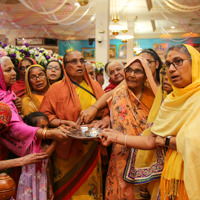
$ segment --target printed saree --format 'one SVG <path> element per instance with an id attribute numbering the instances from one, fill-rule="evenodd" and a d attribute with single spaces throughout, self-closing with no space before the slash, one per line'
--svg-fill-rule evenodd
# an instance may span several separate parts
<path id="1" fill-rule="evenodd" d="M 145 127 L 149 111 L 152 105 L 155 95 L 153 91 L 157 92 L 157 88 L 152 76 L 151 72 L 145 59 L 138 57 L 134 57 L 127 65 L 125 68 L 129 66 L 138 59 L 143 67 L 147 77 L 147 81 L 145 84 L 141 101 L 136 97 L 133 92 L 128 89 L 127 84 L 123 85 L 114 93 L 111 104 L 111 118 L 112 128 L 122 134 L 127 135 L 137 135 L 141 134 Z M 126 164 L 127 159 L 130 151 L 130 148 L 117 144 L 113 144 L 113 147 L 110 160 L 109 165 L 106 182 L 106 199 L 115 199 L 124 200 L 135 199 L 135 193 L 133 184 L 131 184 L 123 180 L 123 175 Z"/>
<path id="2" fill-rule="evenodd" d="M 189 45 L 185 45 L 189 52 L 191 56 L 192 60 L 192 83 L 184 88 L 179 89 L 173 86 L 173 91 L 164 101 L 160 109 L 156 119 L 152 128 L 152 132 L 163 137 L 170 136 L 176 136 L 177 151 L 168 149 L 165 159 L 165 163 L 163 172 L 161 178 L 161 199 L 167 199 L 185 200 L 189 198 L 191 200 L 195 200 L 199 199 L 200 195 L 200 188 L 199 190 L 200 181 L 199 176 L 200 178 L 199 164 L 200 162 L 199 145 L 200 140 L 199 137 L 200 100 L 200 56 L 199 52 Z"/>
<path id="3" fill-rule="evenodd" d="M 144 198 L 151 198 L 151 200 L 155 200 L 159 198 L 159 193 L 160 179 L 164 164 L 164 158 L 163 151 L 159 149 L 153 150 L 145 150 L 131 149 L 131 152 L 127 161 L 127 162 L 124 174 L 124 180 L 125 180 L 130 183 L 137 185 L 139 185 L 140 191 L 140 196 Z M 166 98 L 167 94 L 162 88 L 162 73 L 160 73 L 160 78 L 161 82 L 157 93 L 149 114 L 146 125 L 145 129 L 142 133 L 141 136 L 149 135 L 155 119 L 159 111 L 159 109 L 164 99 Z M 161 71 L 163 70 L 162 68 Z"/>
<path id="4" fill-rule="evenodd" d="M 73 199 L 71 200 L 78 199 L 82 200 L 87 199 L 102 199 L 101 182 L 100 155 L 100 147 L 99 143 L 95 142 L 87 142 L 80 140 L 76 140 L 69 137 L 68 141 L 59 144 L 56 148 L 56 152 L 53 156 L 54 170 L 54 183 L 55 199 Z M 53 84 L 46 94 L 41 105 L 40 110 L 48 116 L 50 120 L 57 118 L 76 122 L 82 109 L 84 109 L 92 105 L 96 100 L 94 97 L 84 90 L 80 88 L 75 88 L 70 80 L 68 76 L 65 71 L 65 78 L 59 82 Z M 86 71 L 84 75 L 84 81 L 80 84 L 94 94 L 97 99 L 104 94 L 104 92 L 98 82 L 95 81 L 88 76 Z"/>

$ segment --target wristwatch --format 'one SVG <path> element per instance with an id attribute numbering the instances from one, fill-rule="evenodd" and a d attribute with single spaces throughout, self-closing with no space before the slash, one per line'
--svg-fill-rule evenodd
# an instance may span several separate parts
<path id="1" fill-rule="evenodd" d="M 170 138 L 173 136 L 167 136 L 165 140 L 165 146 L 168 147 L 169 147 L 170 142 Z"/>

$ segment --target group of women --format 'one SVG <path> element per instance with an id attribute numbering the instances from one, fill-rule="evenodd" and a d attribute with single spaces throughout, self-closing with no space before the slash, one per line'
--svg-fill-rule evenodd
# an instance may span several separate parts
<path id="1" fill-rule="evenodd" d="M 194 200 L 199 198 L 199 192 L 198 165 L 200 158 L 198 151 L 198 129 L 200 77 L 200 53 L 188 45 L 178 45 L 170 48 L 166 56 L 166 60 L 163 66 L 159 56 L 151 49 L 146 49 L 127 63 L 124 69 L 124 81 L 113 90 L 105 94 L 99 84 L 89 76 L 85 68 L 85 61 L 83 55 L 77 51 L 70 51 L 63 56 L 63 69 L 59 62 L 53 61 L 48 64 L 46 70 L 29 58 L 24 59 L 19 63 L 20 79 L 15 83 L 16 74 L 11 60 L 7 57 L 0 58 L 0 76 L 1 80 L 0 91 L 0 100 L 8 105 L 11 110 L 12 116 L 2 128 L 0 142 L 4 147 L 18 156 L 27 156 L 23 163 L 14 165 L 4 162 L 5 168 L 33 163 L 46 158 L 48 153 L 41 153 L 41 139 L 51 139 L 59 141 L 59 145 L 55 146 L 55 150 L 51 157 L 54 171 L 54 193 L 55 199 L 119 199 L 123 200 L 136 199 L 158 199 L 175 200 L 190 199 Z M 38 110 L 44 113 L 49 119 L 49 125 L 55 129 L 48 130 L 29 126 L 23 123 L 18 113 L 20 106 L 16 107 L 16 97 L 12 89 L 21 97 L 23 97 L 20 113 L 25 116 Z M 94 140 L 85 141 L 66 137 L 69 127 L 79 128 L 80 123 L 92 123 L 92 126 L 102 128 L 99 141 Z M 101 168 L 101 144 L 107 146 L 113 143 L 106 180 L 105 195 L 103 198 Z M 1 160 L 6 159 L 6 154 L 1 151 Z M 37 159 L 33 159 L 30 153 L 36 153 Z M 57 82 L 64 75 L 64 79 Z"/>

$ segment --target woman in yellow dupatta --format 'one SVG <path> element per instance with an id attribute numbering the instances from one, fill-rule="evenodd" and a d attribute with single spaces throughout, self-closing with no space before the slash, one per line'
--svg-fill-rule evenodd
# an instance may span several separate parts
<path id="1" fill-rule="evenodd" d="M 199 146 L 200 139 L 199 138 L 199 123 L 200 114 L 199 110 L 200 106 L 200 53 L 190 45 L 177 45 L 169 49 L 166 59 L 166 66 L 168 67 L 167 74 L 169 79 L 173 86 L 173 92 L 167 96 L 162 105 L 151 130 L 154 134 L 140 137 L 134 136 L 127 138 L 121 136 L 121 135 L 113 136 L 113 131 L 107 129 L 102 134 L 103 138 L 101 142 L 107 145 L 112 142 L 122 144 L 126 143 L 129 146 L 140 149 L 153 149 L 157 146 L 162 147 L 168 147 L 168 150 L 166 154 L 164 168 L 161 177 L 161 199 L 172 200 L 197 200 L 200 196 L 200 191 L 199 187 L 200 183 L 200 172 L 198 168 L 200 163 Z"/>
<path id="2" fill-rule="evenodd" d="M 154 80 L 150 69 L 145 59 L 141 57 L 135 57 L 129 61 L 124 70 L 125 72 L 125 84 L 115 91 L 112 98 L 110 111 L 111 113 L 111 118 L 112 128 L 116 131 L 120 132 L 124 135 L 138 135 L 144 130 L 149 111 L 152 105 L 155 95 L 156 94 L 152 91 L 156 91 L 157 86 Z M 123 180 L 123 173 L 129 153 L 130 149 L 125 146 L 114 144 L 113 147 L 110 160 L 109 165 L 106 182 L 106 192 L 105 190 L 106 199 L 134 199 L 134 190 L 133 185 L 128 183 Z"/>
<path id="3" fill-rule="evenodd" d="M 25 77 L 25 96 L 22 101 L 22 106 L 21 113 L 25 116 L 33 112 L 38 111 L 39 108 L 44 96 L 46 92 L 50 86 L 49 82 L 47 79 L 45 69 L 40 65 L 34 64 L 36 65 L 32 65 L 27 69 Z"/>

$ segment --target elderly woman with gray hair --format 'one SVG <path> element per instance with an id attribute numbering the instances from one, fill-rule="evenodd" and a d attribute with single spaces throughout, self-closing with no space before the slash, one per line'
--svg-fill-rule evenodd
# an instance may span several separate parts
<path id="1" fill-rule="evenodd" d="M 103 90 L 106 92 L 108 92 L 112 90 L 124 80 L 124 74 L 123 70 L 124 66 L 122 62 L 118 61 L 114 61 L 110 62 L 107 66 L 105 70 L 107 75 L 109 76 L 109 80 L 110 84 Z"/>

